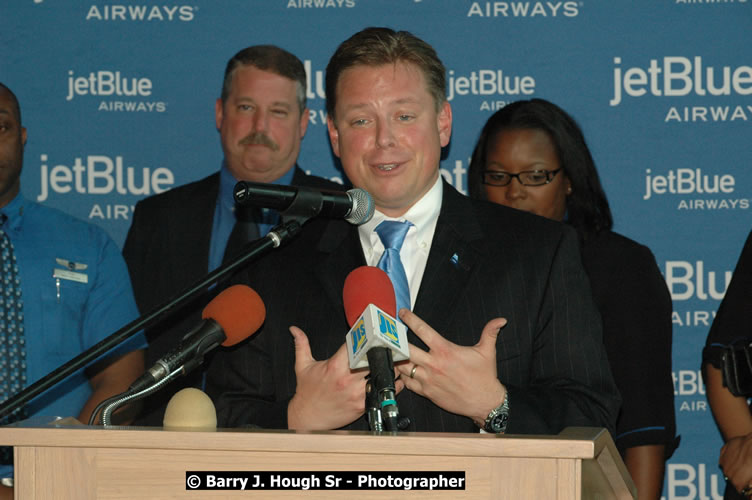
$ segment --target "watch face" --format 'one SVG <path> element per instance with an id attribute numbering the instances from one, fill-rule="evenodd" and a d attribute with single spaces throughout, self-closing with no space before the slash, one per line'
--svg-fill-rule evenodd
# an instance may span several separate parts
<path id="1" fill-rule="evenodd" d="M 506 427 L 508 416 L 506 413 L 499 413 L 492 418 L 490 422 L 490 426 L 494 432 L 502 432 Z"/>

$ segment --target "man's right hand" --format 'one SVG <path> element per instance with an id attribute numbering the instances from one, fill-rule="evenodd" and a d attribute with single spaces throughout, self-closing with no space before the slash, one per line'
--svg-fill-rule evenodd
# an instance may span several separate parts
<path id="1" fill-rule="evenodd" d="M 367 370 L 350 371 L 345 343 L 330 359 L 318 361 L 313 358 L 307 336 L 300 328 L 293 326 L 289 328 L 295 343 L 295 372 L 297 380 L 296 392 L 288 406 L 288 428 L 299 430 L 332 430 L 348 425 L 365 413 L 365 393 Z"/>

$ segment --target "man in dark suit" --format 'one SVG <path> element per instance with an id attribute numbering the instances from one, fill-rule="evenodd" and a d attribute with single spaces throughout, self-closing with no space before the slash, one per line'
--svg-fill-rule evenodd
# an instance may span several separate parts
<path id="1" fill-rule="evenodd" d="M 232 192 L 238 180 L 308 186 L 323 189 L 341 189 L 340 185 L 318 177 L 306 175 L 296 162 L 308 122 L 306 103 L 306 76 L 303 64 L 296 56 L 278 47 L 266 45 L 249 47 L 240 51 L 231 58 L 226 67 L 221 97 L 216 100 L 215 114 L 224 154 L 220 171 L 200 180 L 142 200 L 136 206 L 123 252 L 128 264 L 138 306 L 142 313 L 149 312 L 222 264 L 237 219 Z M 221 287 L 217 287 L 176 310 L 147 333 L 150 346 L 147 352 L 147 367 L 151 365 L 179 342 L 183 335 L 199 322 L 202 309 Z M 188 379 L 172 385 L 147 401 L 146 410 L 139 423 L 149 425 L 161 425 L 165 404 L 175 391 L 185 386 L 200 386 L 202 373 L 197 373 Z M 274 212 L 263 212 L 252 222 L 261 237 L 278 221 Z"/>
<path id="2" fill-rule="evenodd" d="M 398 364 L 397 402 L 401 413 L 411 419 L 407 430 L 555 434 L 567 426 L 596 426 L 613 430 L 620 401 L 602 345 L 600 321 L 581 266 L 575 233 L 563 225 L 536 216 L 464 197 L 442 180 L 439 171 L 440 151 L 450 141 L 452 113 L 446 98 L 445 69 L 432 47 L 413 35 L 384 28 L 369 28 L 343 42 L 330 60 L 326 76 L 328 127 L 332 146 L 353 185 L 368 191 L 374 198 L 377 211 L 372 221 L 357 228 L 340 221 L 313 220 L 305 226 L 301 237 L 243 276 L 263 297 L 268 309 L 263 330 L 243 343 L 218 353 L 209 369 L 207 389 L 214 398 L 221 426 L 257 425 L 263 427 L 301 429 L 365 429 L 364 407 L 367 370 L 350 371 L 343 340 L 348 328 L 343 311 L 342 288 L 347 274 L 360 265 L 376 265 L 385 251 L 378 228 L 386 221 L 409 222 L 399 253 L 409 288 L 409 307 L 400 310 L 399 317 L 409 327 L 410 361 Z"/>

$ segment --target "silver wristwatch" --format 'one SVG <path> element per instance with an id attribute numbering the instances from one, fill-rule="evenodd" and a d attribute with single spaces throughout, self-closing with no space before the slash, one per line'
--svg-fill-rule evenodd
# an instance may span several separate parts
<path id="1" fill-rule="evenodd" d="M 486 432 L 491 433 L 501 434 L 505 433 L 507 427 L 509 415 L 509 391 L 506 391 L 504 400 L 503 400 L 502 404 L 492 410 L 486 418 L 483 427 Z"/>

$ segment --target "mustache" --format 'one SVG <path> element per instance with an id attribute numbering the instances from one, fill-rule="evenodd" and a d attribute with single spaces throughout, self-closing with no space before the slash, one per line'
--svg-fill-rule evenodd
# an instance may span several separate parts
<path id="1" fill-rule="evenodd" d="M 270 138 L 263 132 L 253 132 L 238 142 L 241 145 L 262 145 L 270 148 L 275 152 L 279 150 L 279 145 Z"/>

